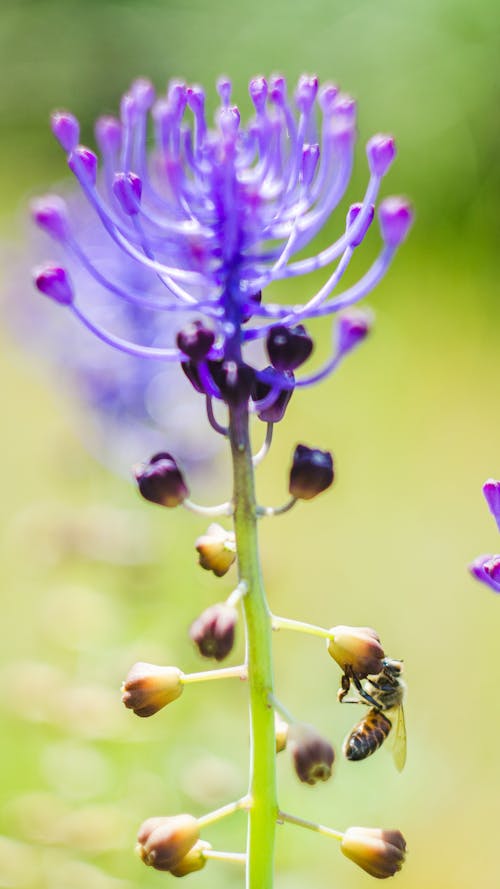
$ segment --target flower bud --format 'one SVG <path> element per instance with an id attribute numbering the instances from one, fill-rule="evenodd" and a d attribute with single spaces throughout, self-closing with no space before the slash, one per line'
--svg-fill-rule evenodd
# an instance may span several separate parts
<path id="1" fill-rule="evenodd" d="M 306 446 L 298 444 L 294 453 L 289 482 L 289 491 L 292 496 L 298 499 L 309 500 L 328 488 L 332 484 L 334 476 L 332 455 L 328 452 L 324 452 L 318 449 L 311 449 Z"/>
<path id="2" fill-rule="evenodd" d="M 288 747 L 292 754 L 295 770 L 301 782 L 313 785 L 320 781 L 326 781 L 331 777 L 334 758 L 334 751 L 330 743 L 320 736 L 313 726 L 301 724 L 289 725 L 288 738 Z"/>
<path id="3" fill-rule="evenodd" d="M 275 711 L 275 731 L 276 753 L 280 753 L 286 748 L 288 739 L 289 727 L 288 723 L 286 722 Z"/>
<path id="4" fill-rule="evenodd" d="M 405 859 L 406 843 L 400 831 L 374 828 L 352 827 L 347 829 L 341 842 L 341 849 L 344 855 L 372 876 L 381 879 L 392 876 L 400 870 Z"/>
<path id="5" fill-rule="evenodd" d="M 203 657 L 210 658 L 221 661 L 231 652 L 234 642 L 235 629 L 239 614 L 235 608 L 224 603 L 218 603 L 206 609 L 193 623 L 190 628 L 189 635 Z"/>
<path id="6" fill-rule="evenodd" d="M 496 571 L 494 569 L 494 564 L 496 561 L 500 561 L 500 556 L 497 555 L 485 554 L 477 557 L 469 566 L 469 570 L 476 579 L 487 585 L 497 593 L 500 593 L 500 582 L 497 582 L 492 575 L 496 575 Z M 485 569 L 488 564 L 489 572 Z"/>
<path id="7" fill-rule="evenodd" d="M 230 361 L 209 361 L 209 368 L 216 384 L 219 388 L 225 402 L 231 406 L 236 407 L 241 405 L 248 401 L 253 387 L 255 372 L 253 368 L 243 362 Z"/>
<path id="8" fill-rule="evenodd" d="M 380 177 L 384 176 L 393 162 L 396 155 L 396 146 L 393 137 L 389 135 L 377 134 L 370 139 L 367 144 L 366 150 L 370 171 L 371 173 Z"/>
<path id="9" fill-rule="evenodd" d="M 366 338 L 370 331 L 372 325 L 373 317 L 371 313 L 365 310 L 357 309 L 353 309 L 339 316 L 337 328 L 337 348 L 339 356 L 344 356 Z"/>
<path id="10" fill-rule="evenodd" d="M 173 457 L 164 451 L 152 456 L 148 463 L 138 465 L 134 470 L 140 493 L 146 499 L 157 504 L 172 508 L 180 504 L 187 497 L 189 492 L 182 475 Z"/>
<path id="11" fill-rule="evenodd" d="M 147 865 L 162 871 L 168 871 L 180 864 L 199 839 L 199 829 L 197 820 L 189 814 L 182 814 L 172 817 L 155 817 L 147 819 L 139 829 L 137 850 L 143 862 Z"/>
<path id="12" fill-rule="evenodd" d="M 80 130 L 78 121 L 74 115 L 66 111 L 57 111 L 52 113 L 51 118 L 51 128 L 55 137 L 63 149 L 67 152 L 72 151 L 78 144 Z"/>
<path id="13" fill-rule="evenodd" d="M 483 566 L 486 573 L 493 583 L 499 585 L 500 583 L 500 556 L 496 555 L 486 561 Z"/>
<path id="14" fill-rule="evenodd" d="M 379 221 L 382 237 L 387 246 L 393 247 L 397 247 L 404 241 L 413 222 L 414 215 L 410 203 L 406 200 L 400 197 L 390 197 L 383 200 L 379 207 Z"/>
<path id="15" fill-rule="evenodd" d="M 275 385 L 279 387 L 282 380 L 292 384 L 290 388 L 277 388 L 274 402 L 270 405 L 258 411 L 258 418 L 264 422 L 275 423 L 282 420 L 289 402 L 293 394 L 295 381 L 293 373 L 290 371 L 279 372 L 274 367 L 270 366 L 264 369 L 266 376 L 266 383 L 256 377 L 252 391 L 252 399 L 255 403 L 266 398 L 271 391 L 273 384 L 269 380 L 275 381 Z"/>
<path id="16" fill-rule="evenodd" d="M 483 494 L 486 500 L 488 507 L 496 522 L 500 531 L 500 481 L 493 479 L 488 479 L 483 486 Z"/>
<path id="17" fill-rule="evenodd" d="M 98 160 L 94 152 L 84 146 L 79 145 L 69 154 L 68 164 L 73 173 L 79 178 L 85 180 L 92 185 L 96 185 Z"/>
<path id="18" fill-rule="evenodd" d="M 369 207 L 365 220 L 357 236 L 350 240 L 350 247 L 358 247 L 362 242 L 373 220 L 375 209 L 373 203 Z M 348 211 L 346 219 L 346 228 L 349 229 L 354 225 L 355 221 L 362 209 L 363 205 L 360 203 L 356 203 L 351 205 Z"/>
<path id="19" fill-rule="evenodd" d="M 308 359 L 313 349 L 313 341 L 302 324 L 291 329 L 283 325 L 275 325 L 270 330 L 266 339 L 266 347 L 272 365 L 279 371 L 293 371 Z"/>
<path id="20" fill-rule="evenodd" d="M 58 195 L 47 195 L 34 200 L 31 205 L 31 211 L 34 222 L 43 230 L 57 241 L 66 241 L 69 231 L 66 203 Z"/>
<path id="21" fill-rule="evenodd" d="M 369 675 L 378 675 L 382 670 L 383 666 L 382 661 L 385 656 L 377 633 L 369 627 L 352 627 L 339 625 L 331 629 L 332 638 L 326 641 L 328 652 L 344 672 L 349 668 L 360 678 L 365 678 Z"/>
<path id="22" fill-rule="evenodd" d="M 122 127 L 120 122 L 117 118 L 110 116 L 102 116 L 96 121 L 95 130 L 95 138 L 100 150 L 103 154 L 114 153 L 120 149 L 122 136 Z"/>
<path id="23" fill-rule="evenodd" d="M 39 291 L 54 301 L 62 305 L 71 305 L 74 300 L 73 290 L 67 273 L 64 268 L 58 266 L 46 265 L 35 270 L 34 275 L 35 285 Z"/>
<path id="24" fill-rule="evenodd" d="M 206 534 L 199 537 L 196 541 L 195 545 L 199 555 L 199 563 L 202 568 L 213 571 L 214 574 L 219 577 L 225 575 L 236 559 L 236 545 L 234 532 L 227 531 L 221 526 L 216 523 L 212 523 L 209 527 Z"/>
<path id="25" fill-rule="evenodd" d="M 182 694 L 184 687 L 182 680 L 184 675 L 178 668 L 171 666 L 159 666 L 147 663 L 138 662 L 130 670 L 122 686 L 122 702 L 129 709 L 133 710 L 139 717 L 148 717 L 153 715 Z"/>
<path id="26" fill-rule="evenodd" d="M 135 215 L 139 212 L 142 193 L 142 182 L 139 176 L 132 172 L 119 172 L 115 174 L 112 188 L 115 196 L 123 212 L 127 215 L 131 216 Z"/>
<path id="27" fill-rule="evenodd" d="M 202 840 L 198 840 L 188 853 L 181 860 L 178 864 L 170 868 L 170 873 L 177 877 L 181 877 L 202 869 L 208 861 L 203 852 L 212 849 L 211 844 Z"/>
<path id="28" fill-rule="evenodd" d="M 215 340 L 215 335 L 213 331 L 200 321 L 196 320 L 191 322 L 177 334 L 177 345 L 180 350 L 191 359 L 195 361 L 203 360 L 210 350 Z"/>

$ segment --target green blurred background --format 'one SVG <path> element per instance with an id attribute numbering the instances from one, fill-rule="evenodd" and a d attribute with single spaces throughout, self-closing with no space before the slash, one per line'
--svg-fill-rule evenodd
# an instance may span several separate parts
<path id="1" fill-rule="evenodd" d="M 375 130 L 396 133 L 400 157 L 383 190 L 410 195 L 418 211 L 415 229 L 371 303 L 378 317 L 373 335 L 330 382 L 294 398 L 257 482 L 263 503 L 282 502 L 291 450 L 298 440 L 335 451 L 339 480 L 328 494 L 262 526 L 263 562 L 273 610 L 321 624 L 358 623 L 376 626 L 390 655 L 404 658 L 408 685 L 408 765 L 399 776 L 385 750 L 358 766 L 338 761 L 335 780 L 315 790 L 297 785 L 285 754 L 279 765 L 283 809 L 342 828 L 354 823 L 401 828 L 407 837 L 410 855 L 397 881 L 401 889 L 491 889 L 498 886 L 498 832 L 500 796 L 498 661 L 500 601 L 469 577 L 466 565 L 475 554 L 500 548 L 480 492 L 485 477 L 500 475 L 499 351 L 500 13 L 496 0 L 391 0 L 298 0 L 256 0 L 242 7 L 227 1 L 0 0 L 1 219 L 4 274 L 11 281 L 10 256 L 28 240 L 24 209 L 29 198 L 65 178 L 63 158 L 47 127 L 47 115 L 53 107 L 68 107 L 80 117 L 87 142 L 95 116 L 117 109 L 120 96 L 137 74 L 150 77 L 160 89 L 173 74 L 210 86 L 221 72 L 235 79 L 235 99 L 248 108 L 246 84 L 251 74 L 283 71 L 292 82 L 303 70 L 338 82 L 359 100 L 360 148 L 350 199 L 356 200 L 366 176 L 362 145 Z M 121 710 L 117 689 L 129 666 L 138 659 L 202 668 L 185 635 L 190 622 L 206 605 L 230 593 L 233 577 L 218 581 L 198 569 L 192 545 L 205 523 L 185 513 L 164 513 L 139 502 L 131 485 L 109 474 L 88 456 L 74 430 L 75 403 L 45 385 L 24 352 L 6 336 L 1 355 L 3 378 L 2 578 L 3 582 L 0 886 L 16 889 L 121 889 L 162 885 L 174 879 L 145 869 L 131 854 L 137 825 L 151 814 L 191 811 L 198 815 L 244 792 L 247 757 L 246 705 L 243 687 L 194 688 L 166 712 L 145 722 Z M 277 694 L 296 712 L 340 744 L 354 713 L 334 703 L 338 673 L 319 642 L 281 636 L 276 639 Z M 341 857 L 334 843 L 290 826 L 279 829 L 277 889 L 368 887 L 371 879 Z M 213 471 L 191 480 L 195 500 L 218 500 L 229 492 L 224 454 Z M 230 888 L 243 885 L 235 866 L 214 863 L 189 879 L 193 886 Z M 242 848 L 243 818 L 206 832 L 215 845 Z M 15 300 L 30 288 L 29 256 L 25 272 L 6 288 Z M 326 243 L 343 224 L 339 216 L 321 236 Z M 292 295 L 303 298 L 313 284 L 303 280 Z M 319 332 L 320 353 L 329 335 Z"/>

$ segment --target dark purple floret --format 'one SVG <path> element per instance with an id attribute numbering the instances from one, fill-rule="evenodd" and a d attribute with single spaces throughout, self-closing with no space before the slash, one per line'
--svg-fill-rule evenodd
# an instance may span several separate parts
<path id="1" fill-rule="evenodd" d="M 173 457 L 169 453 L 161 452 L 151 457 L 148 463 L 140 465 L 135 471 L 135 475 L 141 495 L 146 499 L 157 504 L 169 507 L 174 507 L 180 504 L 187 497 L 189 492 L 182 475 Z"/>
<path id="2" fill-rule="evenodd" d="M 294 453 L 292 467 L 290 472 L 289 491 L 292 496 L 298 499 L 308 500 L 327 489 L 332 484 L 334 476 L 332 455 L 328 452 L 324 452 L 318 449 L 312 449 L 303 445 L 297 445 Z"/>
<path id="3" fill-rule="evenodd" d="M 313 341 L 302 324 L 290 329 L 284 325 L 276 325 L 270 329 L 266 341 L 267 351 L 272 365 L 279 371 L 293 371 L 308 359 L 313 349 Z"/>
<path id="4" fill-rule="evenodd" d="M 252 392 L 252 400 L 256 402 L 257 414 L 260 420 L 270 423 L 275 423 L 282 420 L 294 390 L 294 374 L 290 371 L 285 371 L 281 373 L 271 366 L 264 369 L 266 376 L 266 383 L 256 376 Z M 259 402 L 266 400 L 273 393 L 275 398 L 271 398 L 271 403 L 259 410 Z M 283 388 L 283 382 L 288 384 Z"/>
<path id="5" fill-rule="evenodd" d="M 193 624 L 190 629 L 190 637 L 197 647 L 200 654 L 204 657 L 222 661 L 231 651 L 234 644 L 235 630 L 238 614 L 235 608 L 224 603 L 220 603 L 207 608 Z"/>
<path id="6" fill-rule="evenodd" d="M 219 390 L 222 397 L 227 404 L 234 407 L 241 405 L 248 401 L 252 391 L 255 377 L 255 372 L 253 368 L 243 362 L 239 363 L 232 361 L 210 361 L 208 365 L 214 381 Z"/>
<path id="7" fill-rule="evenodd" d="M 215 333 L 201 321 L 197 320 L 190 323 L 177 334 L 176 342 L 180 350 L 192 360 L 197 361 L 204 359 L 210 350 L 215 340 Z"/>
<path id="8" fill-rule="evenodd" d="M 196 362 L 192 361 L 181 361 L 181 367 L 188 380 L 189 380 L 195 390 L 201 394 L 205 393 L 203 385 L 201 381 L 198 368 Z"/>

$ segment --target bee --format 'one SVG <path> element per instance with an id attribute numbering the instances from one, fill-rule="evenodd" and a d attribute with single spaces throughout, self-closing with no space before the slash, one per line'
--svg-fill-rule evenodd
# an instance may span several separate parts
<path id="1" fill-rule="evenodd" d="M 363 686 L 352 669 L 344 673 L 338 696 L 342 702 L 349 690 L 352 681 L 357 689 L 358 697 L 345 703 L 362 703 L 370 707 L 368 713 L 351 731 L 344 741 L 343 752 L 347 759 L 353 761 L 362 760 L 373 754 L 384 742 L 392 730 L 394 741 L 392 749 L 393 757 L 397 770 L 402 771 L 406 761 L 406 732 L 403 705 L 406 687 L 401 678 L 403 662 L 385 657 L 382 670 L 378 675 L 367 678 Z"/>

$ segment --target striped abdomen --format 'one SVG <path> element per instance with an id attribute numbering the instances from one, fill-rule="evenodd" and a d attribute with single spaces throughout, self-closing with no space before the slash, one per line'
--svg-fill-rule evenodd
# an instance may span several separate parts
<path id="1" fill-rule="evenodd" d="M 382 744 L 388 736 L 392 726 L 391 721 L 378 709 L 372 708 L 368 713 L 352 730 L 345 740 L 343 747 L 344 754 L 348 760 L 355 761 L 362 760 L 373 754 Z"/>

